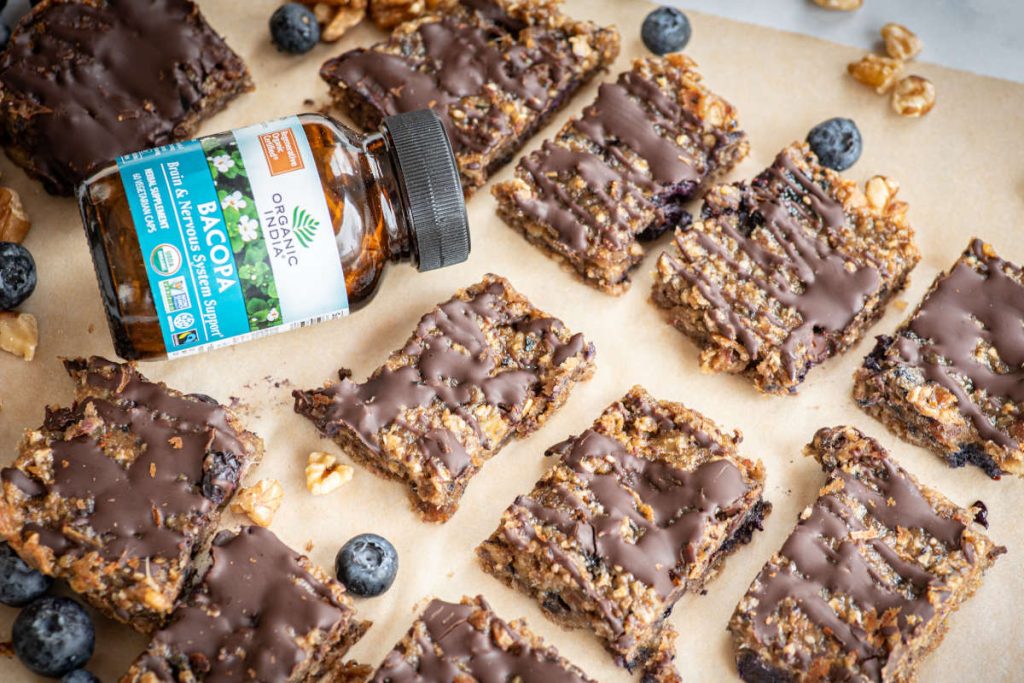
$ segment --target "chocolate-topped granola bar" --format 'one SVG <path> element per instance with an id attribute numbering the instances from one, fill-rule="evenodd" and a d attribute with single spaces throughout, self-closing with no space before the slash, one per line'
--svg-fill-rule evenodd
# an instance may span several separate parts
<path id="1" fill-rule="evenodd" d="M 192 0 L 51 0 L 39 4 L 20 21 L 0 59 L 0 140 L 11 159 L 54 194 L 71 195 L 77 184 L 118 156 L 191 137 L 201 121 L 215 113 L 241 93 L 252 89 L 252 82 L 244 63 L 208 24 Z"/>
<path id="2" fill-rule="evenodd" d="M 131 364 L 119 364 L 96 357 L 64 361 L 77 386 L 76 399 L 71 408 L 49 408 L 42 428 L 26 432 L 14 464 L 0 471 L 0 534 L 28 564 L 48 575 L 68 580 L 70 587 L 105 614 L 147 633 L 162 624 L 175 606 L 193 571 L 193 560 L 209 539 L 222 512 L 248 468 L 262 457 L 263 441 L 245 429 L 231 411 L 205 395 L 182 393 L 146 379 Z"/>
<path id="3" fill-rule="evenodd" d="M 614 295 L 626 291 L 630 285 L 629 272 L 643 257 L 642 243 L 691 220 L 683 205 L 747 155 L 747 136 L 739 129 L 734 108 L 705 87 L 693 61 L 679 53 L 659 59 L 639 59 L 613 83 L 601 84 L 596 101 L 563 126 L 557 136 L 520 160 L 514 179 L 494 186 L 500 217 L 546 253 L 571 267 L 585 282 Z"/>
<path id="4" fill-rule="evenodd" d="M 771 557 L 740 602 L 730 622 L 740 677 L 749 683 L 768 683 L 837 680 L 850 681 L 913 682 L 922 659 L 942 641 L 948 616 L 979 587 L 983 573 L 1005 549 L 994 544 L 974 521 L 976 511 L 959 507 L 939 493 L 923 485 L 890 458 L 878 442 L 847 426 L 820 430 L 806 449 L 820 464 L 829 477 L 816 502 L 801 513 L 798 525 L 780 550 Z"/>
<path id="5" fill-rule="evenodd" d="M 353 382 L 347 369 L 339 372 L 340 382 L 319 389 L 295 392 L 295 411 L 309 418 L 324 436 L 335 440 L 354 460 L 383 476 L 405 481 L 412 500 L 426 521 L 444 522 L 454 513 L 466 486 L 481 466 L 511 439 L 532 433 L 565 402 L 575 384 L 592 376 L 594 347 L 580 335 L 571 333 L 562 322 L 535 308 L 502 277 L 488 274 L 483 281 L 461 291 L 421 319 L 412 337 L 363 383 Z"/>
<path id="6" fill-rule="evenodd" d="M 869 180 L 862 193 L 854 183 L 821 166 L 806 144 L 793 144 L 782 151 L 771 166 L 751 181 L 717 186 L 707 193 L 701 219 L 684 231 L 678 231 L 672 248 L 659 257 L 653 290 L 654 302 L 666 310 L 674 325 L 699 345 L 701 366 L 708 371 L 742 373 L 750 377 L 759 390 L 776 394 L 795 393 L 810 368 L 851 347 L 882 314 L 888 301 L 907 284 L 908 274 L 920 258 L 907 217 L 907 205 L 895 198 L 898 184 L 880 175 Z"/>
<path id="7" fill-rule="evenodd" d="M 371 47 L 354 49 L 324 63 L 321 74 L 328 83 L 335 103 L 365 129 L 375 129 L 384 117 L 423 108 L 435 109 L 447 127 L 467 193 L 483 185 L 496 170 L 509 161 L 531 135 L 570 100 L 572 95 L 619 54 L 619 35 L 613 28 L 601 28 L 589 22 L 576 21 L 559 12 L 560 0 L 461 0 L 455 8 L 398 25 L 388 40 Z"/>
<path id="8" fill-rule="evenodd" d="M 306 557 L 290 549 L 268 530 L 250 525 L 235 532 L 221 531 L 211 544 L 212 563 L 206 574 L 172 615 L 167 625 L 155 633 L 146 651 L 138 657 L 120 683 L 149 683 L 157 681 L 251 681 L 290 683 L 339 680 L 346 667 L 342 660 L 349 648 L 360 638 L 371 623 L 358 620 L 343 587 Z"/>
<path id="9" fill-rule="evenodd" d="M 1004 472 L 1024 476 L 1024 269 L 999 257 L 991 246 L 975 238 L 949 272 L 939 275 L 915 312 L 892 336 L 881 336 L 855 376 L 854 396 L 860 405 L 903 439 L 933 450 L 956 468 L 968 463 L 981 467 L 990 477 L 997 478 Z"/>
<path id="10" fill-rule="evenodd" d="M 430 602 L 405 636 L 389 654 L 371 679 L 371 683 L 449 683 L 453 681 L 477 682 L 562 683 L 594 683 L 584 672 L 560 656 L 555 648 L 547 645 L 527 628 L 524 621 L 505 622 L 494 613 L 481 595 L 474 599 L 465 598 L 458 604 L 435 599 Z"/>
<path id="11" fill-rule="evenodd" d="M 518 497 L 504 514 L 496 532 L 477 549 L 484 570 L 537 599 L 546 614 L 562 625 L 592 629 L 619 663 L 632 671 L 640 667 L 656 681 L 673 681 L 674 631 L 665 622 L 675 604 L 685 592 L 699 591 L 715 575 L 725 556 L 741 543 L 747 542 L 771 507 L 763 499 L 764 467 L 737 454 L 740 433 L 725 434 L 710 420 L 680 404 L 657 400 L 636 386 L 624 398 L 608 407 L 589 430 L 548 450 L 560 460 L 537 483 L 530 494 Z"/>

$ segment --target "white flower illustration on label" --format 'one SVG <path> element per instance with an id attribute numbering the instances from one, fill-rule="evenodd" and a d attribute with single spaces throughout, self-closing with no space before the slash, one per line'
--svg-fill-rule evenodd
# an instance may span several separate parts
<path id="1" fill-rule="evenodd" d="M 236 165 L 234 159 L 232 159 L 230 155 L 222 154 L 212 158 L 211 162 L 219 173 L 225 173 L 231 169 Z"/>
<path id="2" fill-rule="evenodd" d="M 259 237 L 259 222 L 248 216 L 240 216 L 238 223 L 239 237 L 245 242 L 251 242 L 255 240 Z"/>
<path id="3" fill-rule="evenodd" d="M 247 206 L 247 202 L 243 197 L 241 191 L 236 191 L 225 196 L 222 201 L 222 209 L 226 210 L 232 208 L 239 210 L 243 209 Z"/>

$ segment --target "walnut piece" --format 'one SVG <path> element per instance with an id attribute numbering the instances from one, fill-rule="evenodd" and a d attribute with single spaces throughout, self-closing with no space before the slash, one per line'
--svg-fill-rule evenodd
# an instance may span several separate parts
<path id="1" fill-rule="evenodd" d="M 417 18 L 431 12 L 449 10 L 457 4 L 458 0 L 370 0 L 369 12 L 371 20 L 380 28 L 388 30 L 400 24 Z"/>
<path id="2" fill-rule="evenodd" d="M 31 314 L 14 311 L 0 312 L 0 349 L 20 357 L 27 361 L 33 360 L 38 343 L 38 325 L 35 317 Z"/>
<path id="3" fill-rule="evenodd" d="M 270 525 L 276 512 L 281 506 L 284 494 L 282 486 L 277 480 L 269 479 L 262 479 L 252 486 L 240 490 L 232 502 L 230 507 L 233 512 L 246 514 L 255 524 L 265 527 Z"/>
<path id="4" fill-rule="evenodd" d="M 936 99 L 936 92 L 932 83 L 925 78 L 911 74 L 898 82 L 893 90 L 891 103 L 894 111 L 902 116 L 916 118 L 924 116 L 932 110 Z"/>
<path id="5" fill-rule="evenodd" d="M 334 490 L 353 478 L 353 468 L 336 462 L 336 457 L 327 452 L 315 451 L 309 454 L 305 471 L 307 489 L 314 495 L 324 495 Z"/>
<path id="6" fill-rule="evenodd" d="M 0 187 L 0 242 L 8 242 L 21 243 L 31 228 L 31 223 L 24 209 L 19 195 L 12 188 Z"/>
<path id="7" fill-rule="evenodd" d="M 847 67 L 849 74 L 856 80 L 875 89 L 880 94 L 887 92 L 892 86 L 902 71 L 903 63 L 899 60 L 868 53 L 860 61 L 851 63 Z"/>
<path id="8" fill-rule="evenodd" d="M 843 11 L 853 11 L 858 9 L 863 5 L 863 0 L 813 0 L 819 6 L 827 9 Z"/>
<path id="9" fill-rule="evenodd" d="M 880 212 L 884 212 L 894 199 L 899 190 L 899 183 L 894 179 L 886 176 L 876 175 L 868 180 L 865 184 L 865 195 L 870 206 Z"/>
<path id="10" fill-rule="evenodd" d="M 335 42 L 341 38 L 348 30 L 361 22 L 366 15 L 366 11 L 365 7 L 348 6 L 346 7 L 339 7 L 332 18 L 326 22 L 321 31 L 321 40 L 324 42 Z"/>
<path id="11" fill-rule="evenodd" d="M 887 54 L 892 58 L 905 61 L 910 60 L 917 56 L 923 48 L 923 43 L 919 37 L 905 26 L 894 23 L 886 23 L 881 30 L 881 35 L 884 41 Z"/>

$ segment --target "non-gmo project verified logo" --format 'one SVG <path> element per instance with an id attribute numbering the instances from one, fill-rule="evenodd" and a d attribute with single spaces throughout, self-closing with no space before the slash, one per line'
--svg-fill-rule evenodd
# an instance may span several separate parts
<path id="1" fill-rule="evenodd" d="M 191 308 L 191 303 L 184 277 L 177 277 L 161 281 L 159 284 L 160 293 L 164 307 L 167 313 L 173 313 Z"/>

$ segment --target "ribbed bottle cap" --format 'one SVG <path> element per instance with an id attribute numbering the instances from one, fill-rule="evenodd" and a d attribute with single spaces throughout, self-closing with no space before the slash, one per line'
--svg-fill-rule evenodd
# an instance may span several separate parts
<path id="1" fill-rule="evenodd" d="M 412 231 L 416 239 L 420 271 L 427 271 L 461 263 L 468 258 L 471 246 L 469 228 L 461 182 L 451 144 L 443 124 L 435 112 L 428 109 L 401 114 L 385 118 L 383 125 L 393 144 L 400 182 L 403 186 Z"/>

